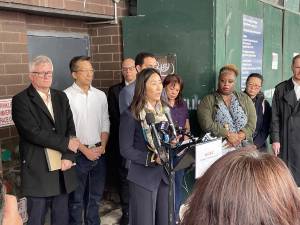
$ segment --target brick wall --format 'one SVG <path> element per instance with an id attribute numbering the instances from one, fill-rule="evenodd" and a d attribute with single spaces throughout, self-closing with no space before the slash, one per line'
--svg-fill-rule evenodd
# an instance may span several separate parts
<path id="1" fill-rule="evenodd" d="M 86 12 L 100 14 L 109 15 L 113 15 L 113 4 L 112 0 L 0 0 L 0 2 L 6 2 L 22 4 L 27 5 L 43 7 L 47 8 L 47 7 L 51 8 L 67 10 L 72 11 Z M 127 9 L 126 2 L 125 0 L 121 0 L 118 4 L 118 5 L 119 14 L 125 14 L 127 13 Z"/>
<path id="2" fill-rule="evenodd" d="M 9 98 L 27 87 L 29 83 L 28 76 L 28 56 L 27 31 L 57 31 L 81 33 L 90 35 L 90 47 L 93 64 L 95 68 L 95 79 L 93 85 L 98 88 L 106 92 L 111 85 L 120 81 L 121 74 L 120 70 L 122 54 L 121 25 L 104 24 L 88 25 L 85 21 L 33 15 L 17 12 L 0 11 L 0 99 Z M 34 5 L 45 7 L 53 7 L 71 10 L 71 5 L 78 5 L 77 10 L 82 10 L 82 0 L 78 1 L 57 0 L 29 0 L 1 1 L 0 2 L 10 2 Z M 0 142 L 5 143 L 15 142 L 18 136 L 15 127 L 10 127 L 0 128 Z M 113 6 L 110 0 L 87 0 L 86 3 L 89 7 L 93 4 L 100 5 L 102 9 L 98 11 L 108 15 L 108 8 Z M 127 15 L 125 0 L 121 1 L 118 5 L 118 12 L 119 16 Z"/>
<path id="3" fill-rule="evenodd" d="M 120 25 L 100 25 L 89 27 L 89 32 L 91 39 L 91 53 L 94 69 L 95 67 L 95 73 L 94 86 L 99 87 L 106 92 L 110 86 L 116 83 L 120 82 L 121 76 L 121 68 L 122 52 L 121 29 Z"/>

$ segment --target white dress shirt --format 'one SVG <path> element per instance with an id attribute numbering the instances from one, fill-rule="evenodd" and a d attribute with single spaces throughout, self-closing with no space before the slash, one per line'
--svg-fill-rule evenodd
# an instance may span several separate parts
<path id="1" fill-rule="evenodd" d="M 88 145 L 92 145 L 101 142 L 101 133 L 105 132 L 109 133 L 109 129 L 110 125 L 109 120 L 107 99 L 105 93 L 91 86 L 87 94 L 75 83 L 64 91 L 68 97 L 70 106 L 72 111 L 76 130 L 76 135 L 79 139 L 82 144 Z"/>
<path id="2" fill-rule="evenodd" d="M 54 120 L 54 116 L 52 103 L 50 89 L 47 94 L 44 93 L 36 89 L 38 93 L 44 102 L 51 115 L 53 120 Z"/>
<path id="3" fill-rule="evenodd" d="M 299 100 L 300 96 L 300 85 L 293 80 L 295 79 L 292 79 L 294 86 L 294 90 L 296 95 L 297 101 Z"/>

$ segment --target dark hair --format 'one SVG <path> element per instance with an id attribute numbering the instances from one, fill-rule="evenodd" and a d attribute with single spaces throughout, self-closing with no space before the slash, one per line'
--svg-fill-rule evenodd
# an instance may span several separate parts
<path id="1" fill-rule="evenodd" d="M 90 62 L 91 57 L 87 56 L 76 56 L 72 58 L 69 64 L 69 66 L 71 73 L 74 72 L 76 72 L 78 70 L 77 63 L 80 61 L 88 61 Z"/>
<path id="2" fill-rule="evenodd" d="M 273 155 L 265 153 L 260 153 L 255 150 L 237 150 L 228 153 L 215 162 L 196 183 L 192 194 L 188 202 L 188 208 L 183 217 L 182 225 L 283 225 L 293 225 L 300 224 L 300 198 L 298 189 L 285 163 L 279 158 Z"/>
<path id="3" fill-rule="evenodd" d="M 233 64 L 228 64 L 224 66 L 219 70 L 219 79 L 221 75 L 225 74 L 229 71 L 234 72 L 236 77 L 239 75 L 239 71 L 237 67 Z"/>
<path id="4" fill-rule="evenodd" d="M 246 84 L 247 84 L 250 78 L 254 77 L 260 79 L 262 84 L 264 80 L 262 75 L 258 73 L 252 73 L 247 77 Z"/>
<path id="5" fill-rule="evenodd" d="M 144 59 L 148 57 L 155 58 L 155 56 L 151 53 L 144 52 L 140 52 L 140 53 L 136 55 L 135 60 L 135 66 L 140 65 L 138 66 L 142 66 L 144 63 Z"/>
<path id="6" fill-rule="evenodd" d="M 146 89 L 146 84 L 151 75 L 155 73 L 159 75 L 161 78 L 159 71 L 153 68 L 145 68 L 137 74 L 134 96 L 133 95 L 133 100 L 130 106 L 131 111 L 135 119 L 139 120 L 139 114 L 144 107 L 146 103 L 146 97 L 145 93 Z"/>
<path id="7" fill-rule="evenodd" d="M 292 67 L 294 65 L 296 60 L 299 58 L 300 58 L 300 54 L 298 54 L 294 56 L 292 60 Z"/>
<path id="8" fill-rule="evenodd" d="M 180 87 L 180 89 L 178 95 L 175 100 L 176 100 L 176 104 L 178 104 L 182 103 L 183 99 L 182 98 L 182 92 L 184 85 L 184 83 L 182 79 L 179 75 L 175 74 L 170 74 L 166 76 L 163 82 L 163 87 L 165 88 L 170 84 L 174 87 L 177 83 Z"/>

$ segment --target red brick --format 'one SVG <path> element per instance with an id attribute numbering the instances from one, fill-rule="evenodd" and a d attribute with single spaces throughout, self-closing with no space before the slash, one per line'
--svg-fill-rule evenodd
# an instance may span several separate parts
<path id="1" fill-rule="evenodd" d="M 44 24 L 44 18 L 46 17 L 41 16 L 26 14 L 26 15 L 25 19 L 27 24 Z"/>
<path id="2" fill-rule="evenodd" d="M 114 84 L 113 81 L 114 80 L 101 80 L 101 87 L 105 87 L 109 88 L 110 87 Z"/>
<path id="3" fill-rule="evenodd" d="M 45 17 L 44 20 L 44 24 L 48 26 L 55 26 L 59 27 L 63 26 L 63 20 L 59 18 L 49 17 Z"/>
<path id="4" fill-rule="evenodd" d="M 98 34 L 99 36 L 110 35 L 119 35 L 119 27 L 117 26 L 105 26 L 107 27 L 102 27 L 98 30 Z"/>
<path id="5" fill-rule="evenodd" d="M 100 45 L 106 44 L 110 44 L 112 43 L 111 36 L 104 36 L 100 37 L 92 37 L 92 44 L 97 45 L 97 44 Z"/>
<path id="6" fill-rule="evenodd" d="M 81 33 L 86 33 L 87 35 L 87 28 L 70 28 L 68 29 L 70 32 Z"/>
<path id="7" fill-rule="evenodd" d="M 65 0 L 65 9 L 70 10 L 78 11 L 82 11 L 83 9 L 83 1 L 77 1 Z"/>
<path id="8" fill-rule="evenodd" d="M 115 80 L 121 81 L 122 75 L 120 71 L 115 71 L 113 77 L 114 81 Z"/>
<path id="9" fill-rule="evenodd" d="M 122 44 L 122 40 L 121 36 L 112 36 L 112 44 L 117 44 L 121 45 Z"/>
<path id="10" fill-rule="evenodd" d="M 121 50 L 121 49 L 120 45 L 102 45 L 104 46 L 99 46 L 99 51 L 104 53 L 108 53 L 112 52 L 110 53 L 120 52 Z"/>
<path id="11" fill-rule="evenodd" d="M 62 0 L 48 0 L 48 5 L 47 3 L 48 7 L 57 8 L 63 9 L 64 5 L 64 1 Z"/>
<path id="12" fill-rule="evenodd" d="M 109 62 L 105 63 L 100 63 L 100 69 L 103 70 L 120 70 L 121 66 L 121 64 L 117 62 Z"/>
<path id="13" fill-rule="evenodd" d="M 0 75 L 5 73 L 5 67 L 2 63 L 2 66 L 0 63 Z"/>
<path id="14" fill-rule="evenodd" d="M 92 25 L 90 26 L 89 27 L 88 32 L 90 36 L 97 36 L 97 28 L 92 27 L 90 27 L 94 25 Z"/>
<path id="15" fill-rule="evenodd" d="M 95 13 L 102 14 L 105 12 L 105 9 L 103 5 L 88 3 L 86 3 L 86 10 L 89 12 Z"/>
<path id="16" fill-rule="evenodd" d="M 16 64 L 10 65 L 6 64 L 5 67 L 5 72 L 9 74 L 28 73 L 28 65 L 26 64 Z"/>
<path id="17" fill-rule="evenodd" d="M 106 6 L 105 9 L 105 14 L 108 15 L 113 15 L 114 13 L 114 9 L 111 5 L 111 8 L 110 6 Z"/>
<path id="18" fill-rule="evenodd" d="M 100 69 L 100 63 L 96 62 L 92 62 L 92 65 L 95 71 L 101 70 Z"/>
<path id="19" fill-rule="evenodd" d="M 93 54 L 100 52 L 99 51 L 98 45 L 90 45 L 90 50 L 92 55 Z"/>
<path id="20" fill-rule="evenodd" d="M 95 75 L 95 79 L 113 79 L 113 71 L 98 71 L 96 73 L 95 71 L 94 77 Z"/>
<path id="21" fill-rule="evenodd" d="M 118 61 L 118 62 L 122 61 L 122 57 L 120 53 L 117 53 L 113 54 L 113 61 Z"/>
<path id="22" fill-rule="evenodd" d="M 19 42 L 19 33 L 4 32 L 0 32 L 0 42 Z"/>
<path id="23" fill-rule="evenodd" d="M 6 96 L 7 94 L 6 90 L 6 86 L 0 86 L 0 97 Z M 0 79 L 1 79 L 1 78 L 0 77 Z"/>
<path id="24" fill-rule="evenodd" d="M 0 63 L 4 63 L 2 64 L 6 63 L 10 64 L 15 63 L 21 63 L 21 55 L 19 54 L 13 54 L 9 53 L 11 54 L 0 54 Z"/>
<path id="25" fill-rule="evenodd" d="M 1 76 L 0 85 L 5 85 L 20 84 L 22 83 L 22 75 L 3 75 Z"/>
<path id="26" fill-rule="evenodd" d="M 6 22 L 3 22 L 2 25 L 2 29 L 3 31 L 20 32 L 24 32 L 26 31 L 25 27 L 25 23 L 23 22 L 17 22 L 10 21 Z"/>
<path id="27" fill-rule="evenodd" d="M 93 61 L 107 62 L 107 61 L 111 62 L 113 58 L 112 56 L 113 55 L 109 53 L 107 54 L 94 54 L 93 57 Z"/>
<path id="28" fill-rule="evenodd" d="M 28 64 L 29 62 L 28 54 L 23 54 L 21 55 L 22 57 L 22 63 L 24 63 Z"/>
<path id="29" fill-rule="evenodd" d="M 97 88 L 100 88 L 101 87 L 101 83 L 100 80 L 98 80 L 94 79 L 92 83 L 93 86 Z"/>
<path id="30" fill-rule="evenodd" d="M 19 15 L 21 14 L 14 12 L 1 10 L 0 13 L 0 20 L 15 21 L 21 21 L 23 20 Z"/>
<path id="31" fill-rule="evenodd" d="M 69 20 L 64 20 L 63 22 L 63 26 L 66 27 L 82 28 L 87 28 L 87 26 L 83 21 L 77 20 L 71 20 L 67 19 Z"/>
<path id="32" fill-rule="evenodd" d="M 26 43 L 27 45 L 28 41 L 28 38 L 26 33 L 20 33 L 19 38 L 19 43 Z"/>
<path id="33" fill-rule="evenodd" d="M 27 53 L 28 51 L 27 46 L 26 44 L 12 43 L 3 43 L 3 52 L 6 53 Z"/>
<path id="34" fill-rule="evenodd" d="M 27 85 L 9 85 L 11 86 L 7 86 L 7 95 L 12 96 L 13 96 L 20 92 L 29 86 Z"/>

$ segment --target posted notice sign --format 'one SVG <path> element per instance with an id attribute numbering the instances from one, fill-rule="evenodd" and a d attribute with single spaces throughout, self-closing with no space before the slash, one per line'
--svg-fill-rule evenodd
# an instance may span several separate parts
<path id="1" fill-rule="evenodd" d="M 12 107 L 12 100 L 11 98 L 9 99 L 0 99 L 0 127 L 11 126 L 9 125 L 14 125 L 12 118 L 12 113 L 11 115 Z"/>

